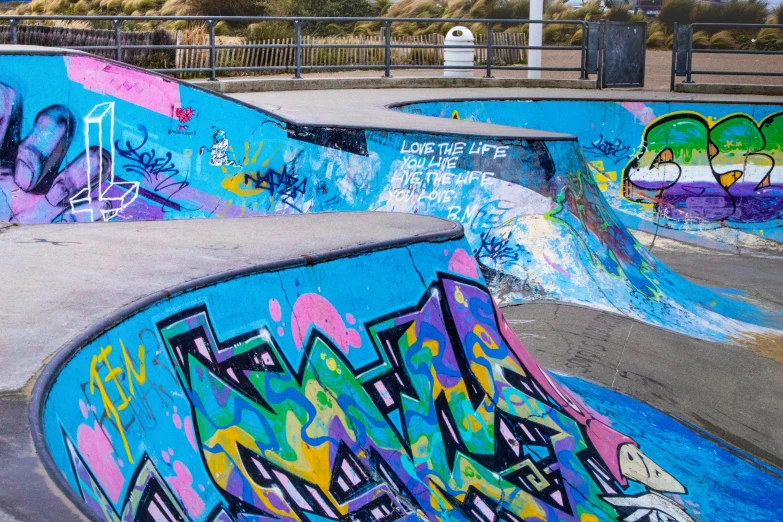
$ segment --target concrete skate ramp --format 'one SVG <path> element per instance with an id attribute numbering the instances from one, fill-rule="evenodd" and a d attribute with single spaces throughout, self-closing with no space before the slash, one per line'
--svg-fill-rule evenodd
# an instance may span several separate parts
<path id="1" fill-rule="evenodd" d="M 0 93 L 3 168 L 0 174 L 0 220 L 18 223 L 153 220 L 352 210 L 376 210 L 433 215 L 464 223 L 468 240 L 497 300 L 504 305 L 548 298 L 615 312 L 697 338 L 736 343 L 775 343 L 783 321 L 779 311 L 740 302 L 689 283 L 662 265 L 631 236 L 609 208 L 588 169 L 573 136 L 483 124 L 453 122 L 384 111 L 361 111 L 364 121 L 349 108 L 315 113 L 308 119 L 299 111 L 281 107 L 280 115 L 254 108 L 167 78 L 81 53 L 8 47 L 0 50 Z"/>
<path id="2" fill-rule="evenodd" d="M 57 485 L 89 519 L 115 521 L 395 520 L 399 519 L 549 521 L 659 520 L 706 521 L 736 520 L 735 512 L 752 519 L 778 520 L 781 507 L 768 499 L 783 496 L 783 482 L 644 404 L 578 379 L 547 374 L 526 351 L 491 298 L 459 225 L 431 218 L 375 213 L 359 215 L 327 214 L 223 221 L 22 227 L 6 233 L 13 236 L 36 234 L 38 247 L 60 252 L 58 266 L 29 267 L 20 278 L 70 274 L 74 299 L 66 302 L 87 321 L 104 318 L 83 331 L 51 360 L 34 386 L 31 421 L 37 452 Z M 35 495 L 20 491 L 13 515 L 28 520 L 71 518 L 47 493 Z M 171 234 L 178 243 L 152 253 L 142 262 L 122 248 L 135 237 Z M 80 284 L 79 268 L 92 260 L 92 243 L 98 239 L 106 246 L 101 287 Z M 141 264 L 186 282 L 138 300 L 135 296 L 157 285 L 138 276 Z M 264 262 L 193 279 L 206 266 L 220 267 L 225 250 L 242 259 L 265 251 Z M 44 309 L 30 313 L 31 338 L 57 324 Z M 16 474 L 16 481 L 38 487 L 35 458 L 31 467 Z M 204 226 L 221 233 L 223 245 L 212 245 Z M 102 302 L 101 293 L 114 286 L 112 304 Z M 194 255 L 188 262 L 176 259 L 185 251 Z"/>
<path id="3" fill-rule="evenodd" d="M 656 93 L 605 93 L 598 99 L 574 99 L 573 95 L 559 93 L 555 99 L 540 99 L 540 91 L 525 99 L 487 99 L 426 101 L 398 106 L 402 112 L 571 133 L 577 136 L 592 173 L 604 197 L 627 227 L 644 232 L 643 239 L 662 236 L 716 249 L 762 251 L 780 255 L 783 248 L 783 99 L 767 97 L 746 97 L 744 102 L 713 97 L 694 98 Z"/>

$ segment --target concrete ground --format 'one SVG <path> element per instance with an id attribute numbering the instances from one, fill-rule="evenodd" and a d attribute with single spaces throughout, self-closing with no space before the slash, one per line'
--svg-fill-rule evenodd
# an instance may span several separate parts
<path id="1" fill-rule="evenodd" d="M 618 314 L 569 305 L 540 302 L 507 307 L 502 310 L 515 332 L 542 365 L 552 370 L 584 378 L 648 403 L 656 408 L 688 423 L 692 423 L 718 438 L 777 468 L 783 469 L 783 370 L 783 345 L 761 351 L 742 346 L 733 346 L 702 341 L 645 324 Z M 733 288 L 746 292 L 749 300 L 779 310 L 783 309 L 783 286 L 770 282 L 783 281 L 783 258 L 709 254 L 653 249 L 653 253 L 662 261 L 685 277 L 699 284 L 720 289 Z"/>

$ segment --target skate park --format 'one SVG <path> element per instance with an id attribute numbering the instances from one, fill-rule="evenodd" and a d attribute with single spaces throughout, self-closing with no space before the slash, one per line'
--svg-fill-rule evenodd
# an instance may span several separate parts
<path id="1" fill-rule="evenodd" d="M 530 520 L 769 520 L 779 516 L 781 428 L 780 312 L 779 187 L 773 124 L 779 98 L 747 97 L 636 92 L 499 89 L 414 89 L 213 94 L 193 85 L 74 51 L 5 46 L 1 50 L 4 118 L 3 158 L 17 157 L 3 174 L 3 245 L 13 312 L 3 317 L 3 414 L 8 430 L 0 508 L 13 520 L 90 517 L 96 520 L 203 520 L 436 518 Z M 699 202 L 676 196 L 658 203 L 672 210 L 664 222 L 653 220 L 649 193 L 663 189 L 622 173 L 646 164 L 679 163 L 738 179 L 734 149 L 713 151 L 723 121 L 737 150 L 753 147 L 756 183 L 707 195 L 727 215 L 698 214 Z M 702 156 L 658 152 L 630 166 L 651 124 L 670 113 L 701 116 Z M 570 104 L 604 114 L 592 135 Z M 193 111 L 185 128 L 172 118 L 171 108 Z M 677 212 L 705 219 L 681 225 Z M 639 128 L 616 121 L 627 112 Z"/>

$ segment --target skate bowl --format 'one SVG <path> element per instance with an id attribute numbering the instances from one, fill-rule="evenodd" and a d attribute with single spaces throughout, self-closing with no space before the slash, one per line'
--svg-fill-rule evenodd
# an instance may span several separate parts
<path id="1" fill-rule="evenodd" d="M 779 505 L 764 499 L 780 497 L 779 464 L 781 365 L 749 350 L 779 340 L 781 311 L 693 284 L 659 262 L 613 215 L 573 135 L 388 112 L 388 120 L 327 124 L 232 100 L 181 82 L 83 53 L 13 46 L 0 48 L 0 216 L 7 295 L 18 296 L 11 313 L 0 315 L 4 358 L 0 412 L 15 444 L 0 454 L 0 508 L 23 520 L 45 519 L 67 502 L 95 520 L 390 520 L 401 518 L 504 520 L 734 520 L 738 513 L 761 520 L 780 518 Z M 616 315 L 642 328 L 653 346 L 630 341 L 627 360 L 644 362 L 633 375 L 664 387 L 651 394 L 636 386 L 622 391 L 656 405 L 657 409 L 610 390 L 627 378 L 623 359 L 632 331 L 617 346 L 607 337 L 596 350 L 622 350 L 619 361 L 597 359 L 615 374 L 596 383 L 542 371 L 511 330 L 528 319 L 506 322 L 496 306 L 543 301 Z M 673 361 L 662 361 L 663 348 L 681 347 Z M 675 386 L 684 380 L 699 383 L 692 395 Z M 30 428 L 13 419 L 29 410 Z M 31 428 L 36 449 L 26 449 Z"/>
<path id="2" fill-rule="evenodd" d="M 569 97 L 554 99 L 527 98 L 522 99 L 448 100 L 407 103 L 396 108 L 407 113 L 484 122 L 576 134 L 597 185 L 618 218 L 628 228 L 642 232 L 641 237 L 648 241 L 657 236 L 720 250 L 780 253 L 783 247 L 783 105 L 769 101 L 733 102 L 715 98 L 711 100 L 669 99 L 645 93 L 614 93 L 599 99 L 576 99 Z"/>
<path id="3" fill-rule="evenodd" d="M 138 223 L 51 225 L 32 233 L 66 246 L 73 237 L 83 241 L 64 250 L 57 268 L 30 267 L 27 276 L 61 277 L 91 258 L 92 241 L 114 247 L 104 260 L 116 263 L 97 285 L 83 287 L 71 306 L 84 324 L 95 313 L 104 319 L 84 329 L 48 363 L 33 390 L 30 420 L 37 453 L 53 481 L 86 518 L 104 521 L 411 520 L 641 520 L 709 521 L 780 518 L 780 506 L 768 500 L 783 495 L 783 482 L 770 470 L 741 457 L 648 406 L 586 381 L 543 371 L 518 340 L 491 297 L 459 224 L 427 217 L 378 213 L 359 215 L 332 213 L 209 222 L 205 229 L 196 222 Z M 194 256 L 218 230 L 224 232 L 224 252 L 236 240 L 237 259 L 266 251 L 265 262 L 194 278 L 141 298 L 131 269 L 142 257 L 173 277 L 190 266 L 204 266 Z M 19 493 L 13 505 L 31 521 L 51 516 L 67 521 L 65 511 L 51 511 L 49 494 Z M 123 252 L 122 245 L 140 233 L 149 236 L 177 233 L 189 239 L 151 252 Z M 113 308 L 100 301 L 104 285 L 112 284 Z M 36 488 L 26 480 L 37 468 L 28 464 L 15 481 Z M 251 252 L 241 238 L 257 233 Z M 160 262 L 166 258 L 192 258 L 181 264 Z M 30 319 L 51 315 L 46 308 Z"/>

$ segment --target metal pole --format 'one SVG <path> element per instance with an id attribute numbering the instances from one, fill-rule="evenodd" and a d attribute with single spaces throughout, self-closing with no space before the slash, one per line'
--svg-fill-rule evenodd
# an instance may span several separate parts
<path id="1" fill-rule="evenodd" d="M 486 67 L 486 78 L 492 78 L 493 47 L 492 22 L 487 22 L 487 44 Z"/>
<path id="2" fill-rule="evenodd" d="M 216 81 L 216 60 L 215 37 L 215 20 L 208 20 L 209 34 L 209 54 L 210 76 L 210 81 Z"/>
<path id="3" fill-rule="evenodd" d="M 677 22 L 674 22 L 673 31 L 672 54 L 671 70 L 670 87 L 670 91 L 674 91 L 675 84 L 676 64 L 678 43 L 679 25 Z"/>
<path id="4" fill-rule="evenodd" d="M 388 78 L 392 75 L 390 73 L 391 71 L 390 67 L 391 65 L 391 21 L 385 21 L 385 71 L 384 76 Z"/>
<path id="5" fill-rule="evenodd" d="M 113 22 L 114 32 L 115 36 L 116 56 L 117 61 L 122 62 L 122 58 L 121 39 L 120 22 L 116 18 Z"/>
<path id="6" fill-rule="evenodd" d="M 693 83 L 691 76 L 692 62 L 693 35 L 693 29 L 692 25 L 689 25 L 688 38 L 687 60 L 686 71 L 686 79 L 685 83 Z"/>
<path id="7" fill-rule="evenodd" d="M 535 24 L 531 23 L 529 26 L 529 45 L 532 47 L 542 47 L 542 24 Z M 543 20 L 543 0 L 531 0 L 530 5 L 530 20 Z M 542 51 L 539 49 L 530 49 L 528 53 L 528 67 L 541 67 L 542 59 Z M 528 78 L 535 79 L 541 78 L 541 71 L 537 70 L 528 70 Z"/>
<path id="8" fill-rule="evenodd" d="M 18 43 L 17 24 L 17 20 L 12 18 L 9 22 L 10 28 L 10 30 L 11 44 L 17 45 Z"/>
<path id="9" fill-rule="evenodd" d="M 296 44 L 295 53 L 295 79 L 301 79 L 301 24 L 299 20 L 294 20 L 295 32 L 295 46 Z"/>
<path id="10" fill-rule="evenodd" d="M 582 30 L 581 49 L 581 64 L 580 79 L 585 80 L 589 79 L 587 71 L 587 43 L 589 36 L 589 26 L 587 22 L 583 22 Z"/>

